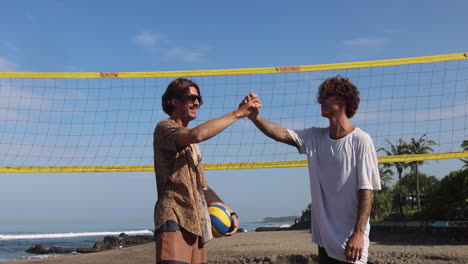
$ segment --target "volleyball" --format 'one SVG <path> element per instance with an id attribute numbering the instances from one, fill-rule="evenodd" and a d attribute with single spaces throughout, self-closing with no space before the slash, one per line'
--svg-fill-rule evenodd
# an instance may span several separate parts
<path id="1" fill-rule="evenodd" d="M 214 237 L 218 238 L 223 236 L 227 233 L 228 233 L 231 226 L 232 221 L 232 217 L 227 209 L 220 205 L 213 205 L 208 208 L 208 209 L 210 216 L 212 228 L 212 233 Z"/>

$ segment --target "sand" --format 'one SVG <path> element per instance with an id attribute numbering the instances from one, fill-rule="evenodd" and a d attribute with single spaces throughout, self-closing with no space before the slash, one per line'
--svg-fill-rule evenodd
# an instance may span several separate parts
<path id="1" fill-rule="evenodd" d="M 257 232 L 239 233 L 229 238 L 214 239 L 207 244 L 209 263 L 317 263 L 317 246 L 310 241 L 310 233 L 306 231 L 278 231 L 274 232 Z M 370 247 L 369 254 L 369 263 L 381 264 L 386 263 L 409 263 L 420 264 L 425 263 L 429 264 L 444 263 L 468 263 L 468 245 L 442 245 L 432 244 L 426 245 L 394 244 L 386 244 L 373 242 Z M 11 262 L 13 264 L 30 264 L 34 263 L 41 264 L 87 264 L 91 263 L 118 264 L 131 264 L 154 263 L 154 243 L 97 253 L 83 254 L 53 258 Z"/>

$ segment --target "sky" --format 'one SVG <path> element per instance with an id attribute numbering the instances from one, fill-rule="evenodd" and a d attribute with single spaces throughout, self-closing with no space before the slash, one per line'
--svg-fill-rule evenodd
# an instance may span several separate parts
<path id="1" fill-rule="evenodd" d="M 49 1 L 17 1 L 0 2 L 0 72 L 133 72 L 244 68 L 318 64 L 386 59 L 468 52 L 468 34 L 464 34 L 468 25 L 468 1 L 329 1 L 325 2 L 307 1 L 137 1 Z M 62 223 L 66 222 L 135 223 L 151 224 L 156 191 L 153 173 L 57 174 L 0 174 L 0 199 L 1 223 Z M 269 216 L 299 215 L 310 201 L 307 172 L 306 168 L 219 171 L 207 171 L 209 185 L 240 215 L 242 221 L 256 221 Z M 436 163 L 432 170 L 436 172 L 441 163 Z"/>

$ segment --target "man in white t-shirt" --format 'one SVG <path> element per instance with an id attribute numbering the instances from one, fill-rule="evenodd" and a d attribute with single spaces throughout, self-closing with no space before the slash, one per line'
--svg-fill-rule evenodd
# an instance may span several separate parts
<path id="1" fill-rule="evenodd" d="M 268 121 L 260 116 L 258 110 L 248 116 L 253 122 L 264 134 L 273 139 L 296 147 L 301 154 L 307 155 L 309 167 L 310 185 L 312 202 L 311 207 L 311 220 L 312 241 L 318 245 L 320 263 L 367 263 L 370 225 L 369 220 L 373 198 L 373 192 L 381 189 L 376 152 L 372 140 L 369 135 L 351 124 L 349 119 L 355 114 L 360 101 L 358 88 L 346 78 L 338 76 L 325 80 L 319 87 L 317 98 L 320 105 L 322 116 L 329 120 L 329 127 L 323 128 L 314 127 L 302 130 L 289 130 L 277 124 Z M 246 97 L 243 104 L 254 98 L 255 94 Z"/>

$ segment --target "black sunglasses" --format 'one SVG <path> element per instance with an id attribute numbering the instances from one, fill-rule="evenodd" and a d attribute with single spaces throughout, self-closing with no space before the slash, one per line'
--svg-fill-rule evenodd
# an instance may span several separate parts
<path id="1" fill-rule="evenodd" d="M 335 93 L 331 93 L 323 91 L 321 92 L 320 92 L 318 96 L 318 100 L 325 100 L 330 97 L 333 96 L 337 95 Z"/>
<path id="2" fill-rule="evenodd" d="M 203 103 L 202 97 L 194 94 L 189 94 L 191 95 L 186 95 L 185 98 L 191 100 L 191 102 L 195 102 L 197 99 L 199 103 L 201 106 Z"/>

